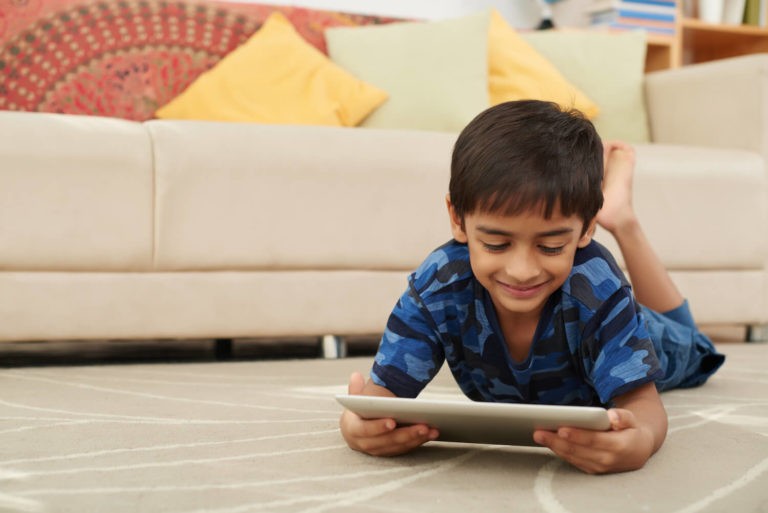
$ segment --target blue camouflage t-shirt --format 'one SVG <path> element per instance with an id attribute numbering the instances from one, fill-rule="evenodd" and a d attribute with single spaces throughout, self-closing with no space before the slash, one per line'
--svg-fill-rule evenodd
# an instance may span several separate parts
<path id="1" fill-rule="evenodd" d="M 481 401 L 573 405 L 608 405 L 614 397 L 660 377 L 662 372 L 639 307 L 635 301 L 628 282 L 608 251 L 596 242 L 577 250 L 572 271 L 563 285 L 545 304 L 528 357 L 524 362 L 515 362 L 509 354 L 489 294 L 472 273 L 467 245 L 452 241 L 434 251 L 409 278 L 409 285 L 390 315 L 371 373 L 372 380 L 400 397 L 416 397 L 446 361 L 462 391 L 471 399 Z"/>

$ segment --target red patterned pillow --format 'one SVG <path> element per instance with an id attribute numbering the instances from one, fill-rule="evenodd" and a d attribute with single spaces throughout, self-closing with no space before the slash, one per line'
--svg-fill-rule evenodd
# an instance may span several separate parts
<path id="1" fill-rule="evenodd" d="M 276 10 L 281 11 L 308 42 L 325 52 L 324 28 L 331 26 L 360 25 L 389 22 L 393 19 L 290 7 L 242 3 L 139 0 L 80 2 L 69 0 L 30 0 L 0 4 L 0 110 L 19 110 L 108 116 L 136 120 L 149 120 L 157 108 L 177 96 L 197 77 L 246 40 Z"/>

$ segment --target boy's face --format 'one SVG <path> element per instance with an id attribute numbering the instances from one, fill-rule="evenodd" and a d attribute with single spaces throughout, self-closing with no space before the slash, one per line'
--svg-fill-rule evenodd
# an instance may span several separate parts
<path id="1" fill-rule="evenodd" d="M 571 272 L 576 249 L 589 244 L 594 230 L 594 220 L 582 236 L 584 224 L 581 218 L 576 216 L 563 217 L 557 207 L 550 219 L 545 219 L 542 212 L 533 211 L 511 216 L 477 212 L 465 216 L 463 228 L 448 199 L 453 236 L 456 240 L 468 245 L 472 270 L 478 280 L 488 291 L 500 318 L 513 318 L 532 321 L 537 320 L 549 296 L 561 287 Z"/>

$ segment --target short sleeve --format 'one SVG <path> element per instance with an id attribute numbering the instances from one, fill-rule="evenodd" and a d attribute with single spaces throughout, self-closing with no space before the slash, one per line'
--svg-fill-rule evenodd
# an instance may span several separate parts
<path id="1" fill-rule="evenodd" d="M 423 302 L 411 284 L 406 292 L 402 295 L 389 317 L 371 372 L 371 378 L 375 384 L 385 387 L 399 397 L 416 397 L 438 372 L 444 360 L 444 352 L 435 324 Z"/>
<path id="2" fill-rule="evenodd" d="M 583 362 L 585 373 L 598 395 L 601 402 L 607 405 L 615 397 L 661 377 L 663 373 L 647 329 L 643 315 L 637 305 L 628 287 L 622 287 L 603 303 L 585 329 L 582 345 Z"/>

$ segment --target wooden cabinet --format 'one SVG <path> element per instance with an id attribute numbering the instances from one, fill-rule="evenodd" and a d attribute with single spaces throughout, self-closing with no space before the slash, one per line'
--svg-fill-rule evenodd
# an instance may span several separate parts
<path id="1" fill-rule="evenodd" d="M 681 53 L 678 65 L 702 62 L 747 54 L 768 52 L 768 28 L 748 25 L 713 25 L 692 19 L 683 19 L 680 24 Z"/>
<path id="2" fill-rule="evenodd" d="M 666 69 L 680 66 L 680 52 L 681 46 L 678 42 L 676 36 L 660 36 L 648 34 L 647 39 L 646 61 L 645 70 L 646 72 Z"/>
<path id="3" fill-rule="evenodd" d="M 760 27 L 749 25 L 730 25 L 705 23 L 697 19 L 683 17 L 680 15 L 676 24 L 675 34 L 671 36 L 663 36 L 649 35 L 646 62 L 646 71 L 678 67 L 684 65 L 743 55 L 768 52 L 768 27 Z"/>

